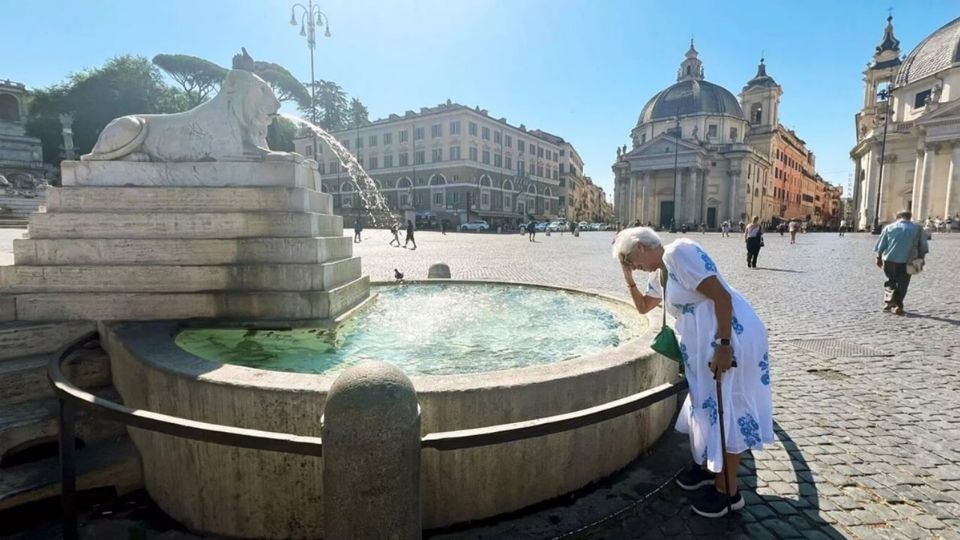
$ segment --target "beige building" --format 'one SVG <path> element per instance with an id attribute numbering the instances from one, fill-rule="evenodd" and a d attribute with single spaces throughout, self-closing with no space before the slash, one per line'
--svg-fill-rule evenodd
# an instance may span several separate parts
<path id="1" fill-rule="evenodd" d="M 45 176 L 45 167 L 42 160 L 42 149 L 40 139 L 26 135 L 25 127 L 27 110 L 26 106 L 27 90 L 23 84 L 7 80 L 0 80 L 0 175 L 15 188 L 30 188 Z"/>
<path id="2" fill-rule="evenodd" d="M 725 88 L 705 80 L 703 65 L 692 42 L 677 73 L 677 82 L 654 96 L 645 105 L 631 134 L 632 150 L 620 150 L 614 167 L 616 220 L 625 223 L 640 222 L 663 226 L 703 223 L 714 229 L 723 220 L 740 221 L 757 214 L 764 222 L 780 218 L 807 217 L 801 210 L 806 207 L 812 220 L 815 196 L 802 176 L 816 177 L 813 156 L 799 138 L 779 123 L 779 107 L 782 88 L 767 73 L 762 58 L 755 76 L 743 88 L 739 100 Z M 797 149 L 796 155 L 787 156 L 788 143 Z M 787 211 L 789 204 L 796 204 L 795 216 Z M 784 189 L 789 179 L 794 189 Z"/>
<path id="3" fill-rule="evenodd" d="M 864 96 L 862 108 L 855 116 L 857 142 L 850 154 L 855 163 L 852 226 L 862 230 L 870 230 L 876 220 L 880 225 L 893 221 L 898 210 L 911 209 L 916 220 L 957 215 L 960 210 L 960 18 L 954 19 L 925 38 L 905 58 L 901 59 L 900 42 L 895 36 L 890 16 L 883 36 L 864 75 Z"/>
<path id="4" fill-rule="evenodd" d="M 408 111 L 402 116 L 394 114 L 361 127 L 332 133 L 358 160 L 383 194 L 391 210 L 425 227 L 435 226 L 444 221 L 452 227 L 472 219 L 483 219 L 493 226 L 514 225 L 527 219 L 548 220 L 564 216 L 568 209 L 565 179 L 561 179 L 561 165 L 573 150 L 572 145 L 556 135 L 509 124 L 505 118 L 493 118 L 484 110 L 449 102 L 433 107 L 421 108 L 419 112 Z M 317 156 L 323 181 L 323 191 L 333 194 L 337 213 L 344 215 L 360 215 L 364 205 L 349 177 L 328 146 L 320 142 Z M 296 152 L 312 158 L 312 137 L 295 139 Z"/>

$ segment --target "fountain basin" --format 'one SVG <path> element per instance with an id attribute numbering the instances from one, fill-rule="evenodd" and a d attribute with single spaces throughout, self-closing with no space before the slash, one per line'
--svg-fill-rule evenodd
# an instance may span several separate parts
<path id="1" fill-rule="evenodd" d="M 423 527 L 434 528 L 495 516 L 568 493 L 607 476 L 633 461 L 667 429 L 675 409 L 675 400 L 667 400 L 643 411 L 561 434 L 454 452 L 422 451 Z M 160 507 L 192 530 L 239 537 L 306 538 L 323 536 L 321 458 L 229 448 L 131 429 L 131 435 L 142 455 L 146 488 Z M 319 437 L 324 400 L 336 374 L 281 372 L 213 362 L 184 351 L 175 342 L 184 325 L 174 322 L 102 324 L 103 344 L 110 354 L 115 385 L 128 405 L 191 419 L 256 429 Z M 655 322 L 634 313 L 630 323 L 643 326 L 637 337 L 614 347 L 556 362 L 480 373 L 411 376 L 421 407 L 423 434 L 495 425 L 565 413 L 615 400 L 676 379 L 676 364 L 650 351 Z M 555 289 L 556 294 L 581 294 L 584 300 L 599 300 L 598 295 Z M 471 282 L 477 287 L 490 287 L 489 283 Z"/>

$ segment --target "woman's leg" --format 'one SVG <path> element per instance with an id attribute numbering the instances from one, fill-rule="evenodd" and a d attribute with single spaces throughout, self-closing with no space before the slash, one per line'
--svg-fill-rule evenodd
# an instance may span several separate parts
<path id="1" fill-rule="evenodd" d="M 725 456 L 723 471 L 716 476 L 715 487 L 719 492 L 734 495 L 737 493 L 737 472 L 739 469 L 741 458 L 739 454 L 726 453 Z M 727 480 L 728 476 L 731 484 L 731 488 L 727 489 Z"/>

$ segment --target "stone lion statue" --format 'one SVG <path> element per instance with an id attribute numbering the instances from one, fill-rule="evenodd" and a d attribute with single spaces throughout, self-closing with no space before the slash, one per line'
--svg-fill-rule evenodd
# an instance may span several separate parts
<path id="1" fill-rule="evenodd" d="M 91 153 L 81 156 L 84 161 L 109 160 L 171 162 L 219 161 L 246 161 L 270 159 L 296 159 L 297 155 L 284 152 L 274 152 L 268 149 L 266 141 L 267 128 L 280 107 L 280 103 L 267 83 L 250 71 L 238 68 L 235 58 L 235 68 L 228 72 L 219 92 L 213 99 L 183 113 L 130 115 L 114 119 L 103 129 Z M 244 56 L 248 61 L 241 64 L 245 68 L 253 62 L 244 49 Z"/>

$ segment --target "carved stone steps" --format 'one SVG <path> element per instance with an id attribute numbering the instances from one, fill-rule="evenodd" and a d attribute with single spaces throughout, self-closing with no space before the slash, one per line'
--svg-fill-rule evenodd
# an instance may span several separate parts
<path id="1" fill-rule="evenodd" d="M 273 264 L 194 266 L 149 265 L 75 266 L 35 266 L 21 265 L 0 267 L 0 288 L 8 293 L 53 292 L 89 293 L 98 292 L 122 293 L 127 292 L 173 293 L 215 291 L 327 291 L 360 277 L 361 265 L 359 256 L 317 264 Z"/>
<path id="2" fill-rule="evenodd" d="M 47 212 L 169 212 L 174 213 L 197 212 L 309 212 L 333 214 L 332 195 L 302 188 L 274 187 L 75 187 L 71 188 L 49 188 L 46 203 Z"/>
<path id="3" fill-rule="evenodd" d="M 68 293 L 27 293 L 15 295 L 18 319 L 38 321 L 51 320 L 156 320 L 202 318 L 237 320 L 317 320 L 335 317 L 369 296 L 369 278 L 365 276 L 328 291 L 281 292 L 267 291 L 219 291 L 184 293 L 126 293 L 104 292 Z"/>
<path id="4" fill-rule="evenodd" d="M 17 358 L 0 360 L 0 403 L 4 408 L 8 405 L 54 395 L 47 377 L 47 364 L 54 353 L 45 353 Z M 111 384 L 110 360 L 106 353 L 99 349 L 77 351 L 63 363 L 63 372 L 73 383 L 82 388 L 94 388 Z"/>
<path id="5" fill-rule="evenodd" d="M 142 487 L 143 483 L 140 456 L 130 440 L 125 437 L 118 441 L 87 447 L 77 451 L 77 490 L 85 490 L 104 487 L 114 487 L 120 496 Z M 53 457 L 42 460 L 4 469 L 0 477 L 0 511 L 25 504 L 60 495 L 60 469 L 59 458 Z"/>
<path id="6" fill-rule="evenodd" d="M 342 236 L 330 237 L 213 239 L 18 239 L 13 242 L 16 264 L 33 265 L 206 265 L 272 263 L 318 263 L 350 257 L 352 252 L 351 238 Z"/>
<path id="7" fill-rule="evenodd" d="M 88 321 L 65 321 L 61 319 L 49 319 L 44 322 L 31 322 L 19 321 L 0 324 L 0 361 L 56 351 L 75 339 L 86 333 L 96 329 L 96 324 Z M 1 297 L 0 303 L 15 303 L 15 298 L 11 296 Z"/>
<path id="8" fill-rule="evenodd" d="M 0 407 L 0 459 L 6 457 L 10 451 L 20 449 L 37 443 L 55 441 L 58 434 L 58 402 L 56 398 L 50 397 Z M 75 428 L 77 437 L 87 446 L 97 443 L 115 440 L 127 434 L 123 424 L 99 418 L 81 409 L 77 413 Z M 110 386 L 92 392 L 97 395 L 116 402 L 120 400 L 119 394 Z"/>
<path id="9" fill-rule="evenodd" d="M 298 237 L 339 236 L 343 235 L 342 220 L 339 216 L 311 213 L 260 212 L 256 213 L 225 212 L 221 213 L 128 213 L 106 212 L 58 212 L 35 214 L 31 220 L 28 231 L 31 238 L 97 238 L 127 238 L 219 238 Z"/>

